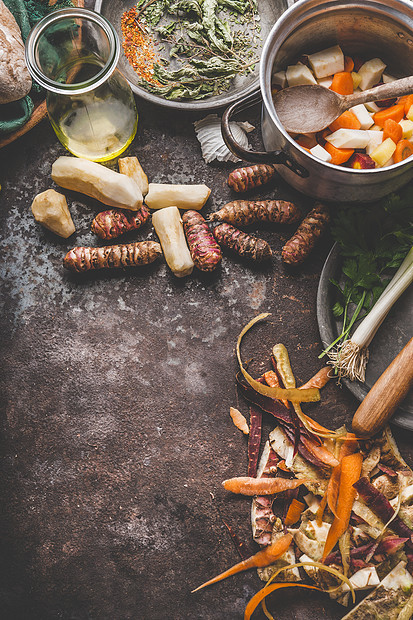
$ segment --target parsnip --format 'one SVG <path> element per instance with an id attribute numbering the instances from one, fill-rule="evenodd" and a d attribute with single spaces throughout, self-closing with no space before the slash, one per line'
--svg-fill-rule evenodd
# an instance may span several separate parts
<path id="1" fill-rule="evenodd" d="M 120 173 L 125 175 L 133 179 L 138 185 L 144 197 L 147 194 L 149 189 L 148 178 L 143 169 L 137 157 L 126 157 L 118 159 L 118 164 Z"/>
<path id="2" fill-rule="evenodd" d="M 57 159 L 52 166 L 52 179 L 59 185 L 67 189 L 80 192 L 96 199 L 109 206 L 123 208 L 136 211 L 142 206 L 143 200 L 142 194 L 135 181 L 125 175 L 113 171 L 100 164 L 81 158 L 62 156 Z"/>
<path id="3" fill-rule="evenodd" d="M 161 209 L 152 215 L 152 223 L 159 238 L 166 262 L 176 277 L 183 277 L 191 274 L 193 270 L 194 264 L 187 244 L 179 211 L 176 205 Z"/>
<path id="4" fill-rule="evenodd" d="M 166 184 L 150 183 L 148 194 L 146 195 L 145 202 L 150 209 L 159 209 L 172 206 L 182 209 L 200 210 L 206 202 L 210 194 L 211 190 L 205 185 L 180 185 Z"/>
<path id="5" fill-rule="evenodd" d="M 49 189 L 37 195 L 34 199 L 31 208 L 35 220 L 40 223 L 46 228 L 66 239 L 75 232 L 75 227 L 70 214 L 65 196 L 52 189 Z"/>

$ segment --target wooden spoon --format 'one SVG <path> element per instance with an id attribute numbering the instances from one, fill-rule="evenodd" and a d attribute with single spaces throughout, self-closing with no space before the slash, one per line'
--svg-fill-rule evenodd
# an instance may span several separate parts
<path id="1" fill-rule="evenodd" d="M 280 122 L 289 133 L 311 133 L 323 130 L 345 111 L 353 106 L 367 102 L 383 100 L 397 97 L 403 95 L 413 93 L 413 75 L 363 91 L 357 92 L 351 95 L 340 95 L 325 87 L 317 85 L 305 85 L 295 86 L 281 90 L 273 98 L 275 108 Z"/>
<path id="2" fill-rule="evenodd" d="M 352 427 L 357 436 L 369 437 L 375 434 L 386 424 L 393 414 L 398 406 L 406 396 L 413 383 L 413 336 L 406 345 L 379 378 L 370 390 L 358 408 L 353 418 Z"/>

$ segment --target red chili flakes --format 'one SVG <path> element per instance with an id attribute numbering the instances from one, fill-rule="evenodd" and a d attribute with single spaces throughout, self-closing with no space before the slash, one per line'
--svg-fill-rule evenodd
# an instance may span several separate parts
<path id="1" fill-rule="evenodd" d="M 126 57 L 136 73 L 141 78 L 153 84 L 160 84 L 153 76 L 153 64 L 160 61 L 158 53 L 155 49 L 155 45 L 149 33 L 144 32 L 143 28 L 138 24 L 136 7 L 133 7 L 123 13 L 121 21 L 121 27 L 123 38 L 122 46 Z"/>

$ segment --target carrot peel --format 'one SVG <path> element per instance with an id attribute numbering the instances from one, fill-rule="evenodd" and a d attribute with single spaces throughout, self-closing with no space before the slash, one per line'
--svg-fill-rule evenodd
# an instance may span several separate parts
<path id="1" fill-rule="evenodd" d="M 305 503 L 301 502 L 296 499 L 292 499 L 291 503 L 288 509 L 286 516 L 284 520 L 284 524 L 288 527 L 295 524 L 299 519 L 301 515 L 305 508 Z"/>
<path id="2" fill-rule="evenodd" d="M 322 592 L 321 588 L 304 584 L 294 583 L 275 583 L 263 588 L 255 594 L 249 602 L 245 610 L 244 615 L 244 620 L 250 620 L 253 613 L 258 606 L 267 596 L 275 591 L 291 587 L 299 587 L 307 589 L 316 590 Z"/>
<path id="3" fill-rule="evenodd" d="M 212 579 L 206 582 L 191 592 L 193 593 L 203 588 L 218 582 L 228 577 L 252 568 L 262 568 L 268 566 L 285 553 L 291 544 L 293 538 L 291 534 L 287 533 L 276 541 L 254 555 L 238 563 Z"/>

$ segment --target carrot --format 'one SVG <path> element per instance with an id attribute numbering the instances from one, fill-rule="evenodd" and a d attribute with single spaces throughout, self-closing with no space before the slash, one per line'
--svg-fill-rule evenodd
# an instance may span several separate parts
<path id="1" fill-rule="evenodd" d="M 240 562 L 212 579 L 206 582 L 191 592 L 195 592 L 207 586 L 211 585 L 238 573 L 253 568 L 257 568 L 269 566 L 271 564 L 286 552 L 290 546 L 293 538 L 291 534 L 287 533 L 276 541 L 254 555 Z"/>
<path id="2" fill-rule="evenodd" d="M 319 528 L 322 524 L 323 516 L 324 512 L 327 505 L 327 490 L 326 490 L 323 496 L 316 514 L 316 522 Z"/>
<path id="3" fill-rule="evenodd" d="M 326 366 L 321 369 L 308 381 L 306 383 L 299 387 L 299 389 L 307 389 L 311 387 L 315 387 L 320 388 L 324 387 L 331 378 L 331 370 L 332 370 L 330 366 Z"/>
<path id="4" fill-rule="evenodd" d="M 343 533 L 347 530 L 356 493 L 353 485 L 359 480 L 360 476 L 363 458 L 362 453 L 358 452 L 344 456 L 341 463 L 340 472 L 340 478 L 336 510 L 337 515 L 334 520 L 328 533 L 323 553 L 322 562 L 332 550 Z"/>
<path id="5" fill-rule="evenodd" d="M 225 489 L 234 493 L 251 496 L 258 495 L 271 495 L 282 492 L 289 489 L 294 489 L 305 483 L 306 480 L 279 478 L 281 477 L 271 478 L 236 477 L 231 479 L 226 480 L 222 483 Z"/>
<path id="6" fill-rule="evenodd" d="M 330 451 L 326 449 L 323 445 L 320 445 L 311 439 L 303 435 L 301 438 L 302 443 L 309 452 L 319 460 L 326 465 L 330 467 L 334 467 L 338 465 L 338 461 Z"/>
<path id="7" fill-rule="evenodd" d="M 305 508 L 305 504 L 301 502 L 296 499 L 293 499 L 288 509 L 286 516 L 284 520 L 284 525 L 288 527 L 295 524 L 299 520 L 301 515 Z"/>
<path id="8" fill-rule="evenodd" d="M 339 72 L 334 75 L 332 83 L 329 89 L 341 95 L 346 95 L 353 94 L 353 80 L 350 72 L 344 71 L 343 72 Z"/>
<path id="9" fill-rule="evenodd" d="M 288 588 L 293 587 L 297 587 L 315 590 L 322 592 L 323 590 L 317 587 L 309 585 L 297 583 L 275 583 L 265 587 L 258 591 L 250 600 L 245 610 L 244 615 L 244 620 L 250 620 L 253 613 L 261 602 L 270 594 L 280 589 Z"/>
<path id="10" fill-rule="evenodd" d="M 137 211 L 132 211 L 116 208 L 98 213 L 93 220 L 91 226 L 91 230 L 99 237 L 106 240 L 113 239 L 130 231 L 138 229 L 149 220 L 149 212 L 144 205 Z"/>
<path id="11" fill-rule="evenodd" d="M 94 269 L 111 268 L 121 268 L 131 266 L 140 266 L 150 264 L 163 254 L 159 243 L 152 241 L 144 241 L 133 243 L 102 247 L 76 247 L 70 250 L 66 255 L 63 261 L 63 266 L 70 271 L 81 272 Z"/>
<path id="12" fill-rule="evenodd" d="M 249 235 L 236 228 L 227 223 L 223 223 L 214 228 L 213 234 L 218 244 L 233 251 L 243 258 L 249 259 L 258 262 L 270 259 L 272 255 L 272 250 L 268 243 L 262 239 Z"/>
<path id="13" fill-rule="evenodd" d="M 245 192 L 249 190 L 263 185 L 269 182 L 277 172 L 273 166 L 265 164 L 255 164 L 257 165 L 248 166 L 236 169 L 229 174 L 228 180 L 228 184 L 236 193 Z"/>
<path id="14" fill-rule="evenodd" d="M 403 137 L 403 131 L 401 125 L 397 122 L 390 118 L 384 122 L 383 127 L 383 141 L 390 137 L 396 145 Z"/>
<path id="15" fill-rule="evenodd" d="M 386 120 L 391 119 L 398 123 L 401 121 L 404 115 L 404 104 L 396 104 L 396 105 L 383 109 L 373 115 L 373 119 L 375 124 L 383 128 Z"/>
<path id="16" fill-rule="evenodd" d="M 346 436 L 347 441 L 343 442 L 340 448 L 339 459 L 340 464 L 335 467 L 331 475 L 327 488 L 326 494 L 325 494 L 328 506 L 333 515 L 337 517 L 336 513 L 340 479 L 341 473 L 341 463 L 343 458 L 358 451 L 359 447 L 356 439 L 354 433 L 347 433 Z"/>
<path id="17" fill-rule="evenodd" d="M 397 143 L 395 153 L 394 151 L 393 158 L 395 163 L 398 163 L 409 157 L 413 154 L 413 145 L 409 140 L 403 139 Z"/>
<path id="18" fill-rule="evenodd" d="M 334 146 L 327 141 L 324 146 L 325 150 L 331 155 L 331 159 L 330 163 L 337 165 L 344 163 L 350 159 L 354 152 L 354 149 L 348 148 L 338 148 Z"/>
<path id="19" fill-rule="evenodd" d="M 352 58 L 347 56 L 345 56 L 344 59 L 344 71 L 347 72 L 351 73 L 353 71 L 354 67 L 354 62 Z"/>
<path id="20" fill-rule="evenodd" d="M 336 119 L 329 127 L 332 132 L 342 128 L 354 129 L 359 130 L 361 126 L 360 122 L 356 115 L 351 110 L 347 110 Z"/>
<path id="21" fill-rule="evenodd" d="M 276 373 L 277 372 L 271 371 L 269 371 L 265 373 L 264 372 L 263 376 L 266 383 L 271 387 L 282 387 L 282 386 Z M 289 402 L 286 400 L 281 400 L 282 403 L 288 408 L 290 407 Z"/>
<path id="22" fill-rule="evenodd" d="M 182 216 L 182 220 L 192 260 L 198 269 L 205 272 L 210 272 L 217 268 L 222 259 L 222 253 L 220 248 L 202 215 L 198 212 L 194 210 L 186 210 Z"/>
<path id="23" fill-rule="evenodd" d="M 248 424 L 246 419 L 243 415 L 238 409 L 231 407 L 230 408 L 230 415 L 233 422 L 235 426 L 245 434 L 249 434 L 249 429 Z"/>
<path id="24" fill-rule="evenodd" d="M 411 106 L 412 104 L 413 106 L 413 94 L 409 94 L 411 95 L 406 95 L 399 98 L 397 102 L 399 104 L 403 104 L 404 106 L 404 114 L 407 115 Z"/>

